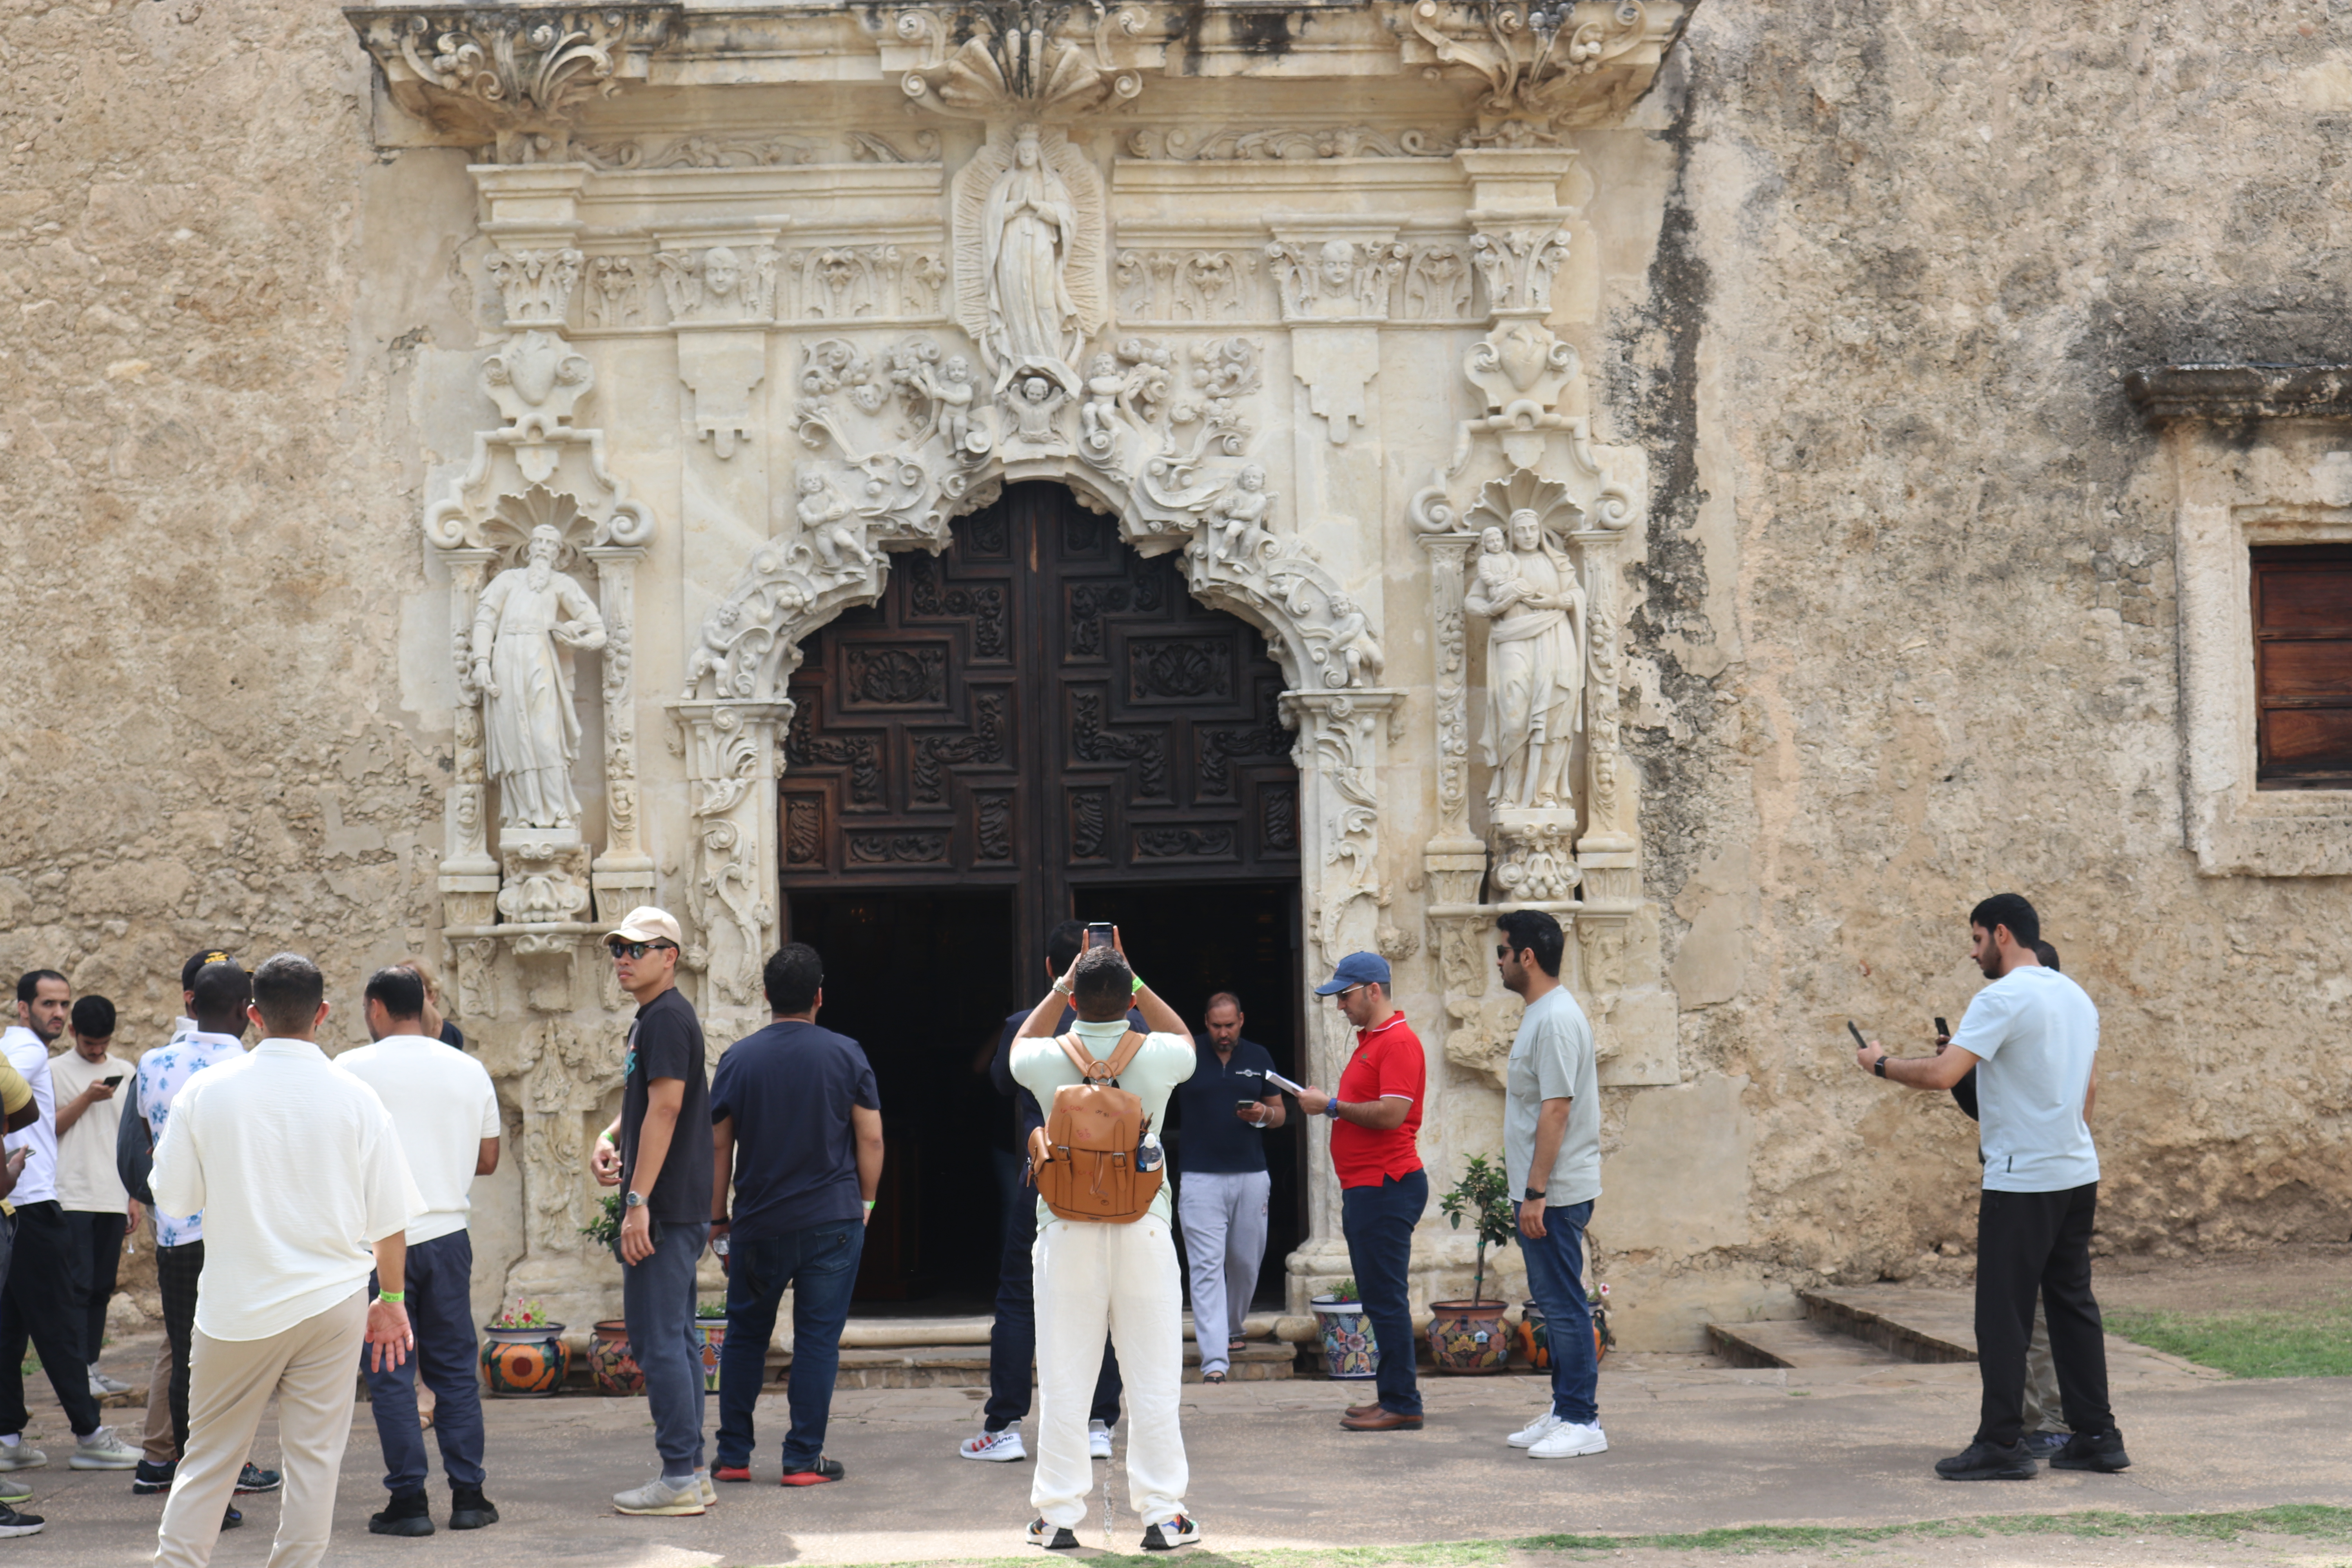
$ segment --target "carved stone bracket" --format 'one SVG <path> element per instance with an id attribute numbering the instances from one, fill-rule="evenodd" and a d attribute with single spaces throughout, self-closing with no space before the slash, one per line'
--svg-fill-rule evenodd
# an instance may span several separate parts
<path id="1" fill-rule="evenodd" d="M 1412 30 L 1404 46 L 1407 64 L 1423 64 L 1433 78 L 1449 71 L 1473 73 L 1486 81 L 1476 140 L 1488 145 L 1522 146 L 1551 142 L 1559 127 L 1605 123 L 1620 117 L 1645 92 L 1693 7 L 1674 0 L 1504 0 L 1491 5 L 1457 0 L 1418 0 L 1407 16 Z"/>
<path id="2" fill-rule="evenodd" d="M 1139 35 L 1146 23 L 1140 7 L 1097 3 L 1087 8 L 1059 0 L 971 0 L 950 16 L 944 10 L 911 9 L 896 12 L 889 28 L 898 40 L 921 51 L 919 58 L 906 66 L 899 82 L 909 101 L 920 107 L 957 118 L 993 118 L 1013 115 L 1058 121 L 1138 97 L 1143 86 L 1138 70 L 1118 62 L 1113 40 Z M 950 49 L 950 43 L 958 32 L 967 35 Z"/>

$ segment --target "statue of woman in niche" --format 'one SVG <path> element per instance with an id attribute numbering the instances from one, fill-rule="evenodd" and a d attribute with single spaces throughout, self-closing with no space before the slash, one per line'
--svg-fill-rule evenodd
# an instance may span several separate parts
<path id="1" fill-rule="evenodd" d="M 1585 597 L 1570 561 L 1547 540 L 1538 513 L 1525 508 L 1510 515 L 1508 529 L 1485 529 L 1475 572 L 1465 593 L 1465 608 L 1489 622 L 1486 718 L 1481 742 L 1482 759 L 1490 770 L 1488 805 L 1497 808 L 1557 808 L 1571 805 L 1567 773 L 1575 735 L 1581 729 Z"/>
<path id="2" fill-rule="evenodd" d="M 1064 271 L 1078 225 L 1076 206 L 1066 181 L 1044 161 L 1037 126 L 1025 122 L 1015 129 L 1013 162 L 993 183 L 986 199 L 982 227 L 990 348 L 999 363 L 997 387 L 1000 393 L 1018 376 L 1040 370 L 1051 375 L 1073 396 L 1082 390 L 1068 360 L 1083 338 Z"/>

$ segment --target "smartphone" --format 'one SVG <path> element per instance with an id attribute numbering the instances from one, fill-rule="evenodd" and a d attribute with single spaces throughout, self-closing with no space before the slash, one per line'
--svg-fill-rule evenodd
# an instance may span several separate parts
<path id="1" fill-rule="evenodd" d="M 123 1080 L 125 1074 L 116 1074 L 105 1078 L 102 1081 L 108 1087 L 111 1088 L 118 1087 Z"/>
<path id="2" fill-rule="evenodd" d="M 1262 1102 L 1256 1100 L 1247 1099 L 1243 1099 L 1236 1101 L 1237 1108 L 1246 1110 L 1260 1106 Z"/>
<path id="3" fill-rule="evenodd" d="M 1853 1038 L 1858 1048 L 1868 1048 L 1868 1043 L 1862 1035 L 1853 1021 L 1849 1019 L 1846 1026 Z"/>
<path id="4" fill-rule="evenodd" d="M 1937 1016 L 1933 1020 L 1939 1041 L 1948 1042 L 1950 1035 L 1950 1029 L 1945 1018 Z"/>
<path id="5" fill-rule="evenodd" d="M 1114 926 L 1108 922 L 1091 922 L 1087 926 L 1086 943 L 1087 948 L 1114 946 L 1115 942 Z"/>

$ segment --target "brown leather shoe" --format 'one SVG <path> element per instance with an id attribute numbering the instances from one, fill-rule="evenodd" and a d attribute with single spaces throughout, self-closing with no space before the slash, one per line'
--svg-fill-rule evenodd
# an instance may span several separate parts
<path id="1" fill-rule="evenodd" d="M 1343 1417 L 1340 1424 L 1343 1428 L 1353 1431 L 1376 1431 L 1417 1430 L 1423 1428 L 1423 1419 L 1419 1415 L 1408 1415 L 1376 1407 L 1371 1413 L 1360 1416 L 1350 1415 Z"/>
<path id="2" fill-rule="evenodd" d="M 1358 1418 L 1378 1414 L 1382 1408 L 1376 1400 L 1370 1403 L 1350 1405 L 1343 1411 L 1344 1417 Z"/>

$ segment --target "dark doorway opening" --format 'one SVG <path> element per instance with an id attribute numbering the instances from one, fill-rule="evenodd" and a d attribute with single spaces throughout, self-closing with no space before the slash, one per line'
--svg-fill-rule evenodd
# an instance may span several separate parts
<path id="1" fill-rule="evenodd" d="M 1076 919 L 1113 921 L 1140 975 L 1180 1013 L 1200 1044 L 1208 1040 L 1202 1023 L 1209 995 L 1232 991 L 1244 1004 L 1244 1037 L 1265 1047 L 1279 1069 L 1297 1082 L 1300 982 L 1296 882 L 1136 886 L 1080 886 L 1074 889 Z M 1289 1124 L 1265 1134 L 1271 1178 L 1266 1261 L 1259 1272 L 1255 1303 L 1278 1308 L 1284 1298 L 1283 1262 L 1306 1235 L 1296 1103 Z M 1169 1130 L 1171 1163 L 1182 1183 L 1184 1128 L 1179 1116 Z"/>

